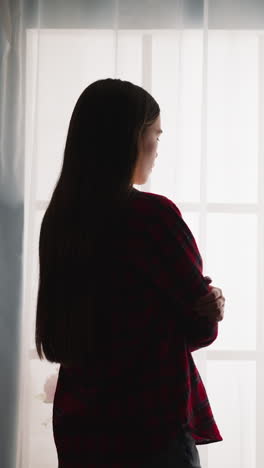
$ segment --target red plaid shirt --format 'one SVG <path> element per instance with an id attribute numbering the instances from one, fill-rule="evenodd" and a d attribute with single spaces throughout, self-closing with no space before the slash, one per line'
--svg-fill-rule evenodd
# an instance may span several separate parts
<path id="1" fill-rule="evenodd" d="M 98 262 L 102 287 L 98 295 L 98 329 L 100 333 L 101 352 L 84 367 L 60 367 L 59 376 L 53 406 L 53 432 L 61 468 L 108 467 L 138 467 L 140 461 L 166 448 L 169 439 L 177 436 L 183 427 L 188 429 L 197 444 L 206 444 L 223 440 L 216 425 L 203 383 L 193 360 L 191 352 L 209 345 L 218 337 L 218 323 L 212 324 L 205 318 L 197 317 L 191 306 L 196 300 L 207 293 L 210 289 L 202 274 L 202 260 L 192 234 L 174 203 L 164 196 L 133 189 L 133 197 L 129 200 L 127 220 L 119 228 L 111 242 L 107 244 L 102 263 Z"/>

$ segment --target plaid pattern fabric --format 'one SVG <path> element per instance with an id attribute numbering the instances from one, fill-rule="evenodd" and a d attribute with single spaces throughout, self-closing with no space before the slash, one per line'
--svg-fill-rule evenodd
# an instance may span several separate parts
<path id="1" fill-rule="evenodd" d="M 100 287 L 98 291 L 97 338 L 99 344 L 96 358 L 87 359 L 87 366 L 61 366 L 53 406 L 53 433 L 61 468 L 69 468 L 106 466 L 121 467 L 140 466 L 139 462 L 167 447 L 168 441 L 187 428 L 197 444 L 206 444 L 223 440 L 216 425 L 204 386 L 191 354 L 195 350 L 210 345 L 218 336 L 218 323 L 212 324 L 204 317 L 197 317 L 192 309 L 194 301 L 211 290 L 202 274 L 202 260 L 192 234 L 174 203 L 165 196 L 134 190 L 127 209 L 128 216 L 121 222 L 98 262 L 97 273 L 100 277 Z"/>

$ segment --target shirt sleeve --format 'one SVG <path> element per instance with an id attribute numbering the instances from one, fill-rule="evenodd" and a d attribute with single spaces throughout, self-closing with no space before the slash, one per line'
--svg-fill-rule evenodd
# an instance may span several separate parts
<path id="1" fill-rule="evenodd" d="M 195 240 L 189 228 L 183 219 L 180 211 L 174 203 L 166 197 L 160 195 L 159 200 L 160 204 L 156 218 L 152 217 L 148 227 L 147 264 L 141 258 L 141 266 L 152 279 L 157 287 L 163 292 L 181 323 L 190 351 L 194 351 L 197 349 L 210 345 L 217 337 L 218 333 L 218 322 L 212 323 L 205 317 L 200 317 L 193 309 L 194 303 L 202 296 L 206 295 L 211 289 L 203 275 L 203 262 Z"/>
<path id="2" fill-rule="evenodd" d="M 180 307 L 184 332 L 191 351 L 210 345 L 217 337 L 218 333 L 218 322 L 212 323 L 205 317 L 200 317 L 193 309 L 194 303 L 202 296 L 206 295 L 211 289 L 203 275 L 203 262 L 193 234 L 183 219 L 179 208 L 170 200 L 165 197 L 167 205 L 164 215 L 165 231 L 167 240 L 165 256 L 161 256 L 165 260 L 162 271 L 166 271 L 164 278 L 164 287 L 174 303 Z"/>

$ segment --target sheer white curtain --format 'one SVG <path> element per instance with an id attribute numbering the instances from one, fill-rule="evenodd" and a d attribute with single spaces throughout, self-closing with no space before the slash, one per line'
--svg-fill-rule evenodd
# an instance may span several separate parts
<path id="1" fill-rule="evenodd" d="M 264 258 L 263 127 L 264 107 L 264 7 L 258 0 L 175 0 L 131 1 L 127 0 L 94 2 L 78 1 L 15 1 L 2 0 L 1 21 L 1 100 L 0 107 L 1 137 L 0 179 L 1 183 L 1 274 L 3 278 L 3 323 L 1 327 L 2 401 L 0 465 L 6 468 L 40 468 L 58 466 L 52 431 L 52 395 L 59 365 L 38 361 L 34 344 L 35 309 L 38 280 L 38 240 L 40 224 L 60 170 L 68 124 L 76 100 L 86 86 L 97 79 L 111 77 L 126 79 L 147 89 L 160 104 L 163 133 L 154 170 L 145 186 L 135 186 L 141 190 L 164 194 L 179 206 L 196 239 L 204 260 L 204 273 L 213 277 L 213 284 L 222 288 L 226 299 L 226 319 L 219 324 L 219 338 L 208 348 L 195 352 L 194 357 L 205 384 L 216 420 L 224 442 L 198 447 L 203 468 L 261 468 L 263 463 L 262 444 L 262 422 L 264 418 L 264 325 L 262 317 L 264 302 L 263 290 Z"/>

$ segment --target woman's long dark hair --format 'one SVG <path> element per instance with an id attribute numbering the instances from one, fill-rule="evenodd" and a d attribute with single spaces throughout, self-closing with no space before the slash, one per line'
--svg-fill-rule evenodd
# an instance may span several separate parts
<path id="1" fill-rule="evenodd" d="M 93 82 L 82 93 L 78 99 L 72 114 L 69 126 L 61 172 L 41 224 L 39 243 L 39 279 L 37 303 L 35 337 L 36 349 L 41 360 L 44 356 L 50 362 L 73 363 L 85 360 L 96 348 L 96 336 L 94 327 L 96 310 L 96 300 L 92 291 L 96 290 L 96 286 L 102 287 L 103 295 L 103 285 L 96 285 L 96 267 L 100 253 L 105 245 L 111 228 L 120 217 L 121 211 L 133 190 L 133 177 L 138 155 L 138 142 L 148 125 L 152 124 L 161 112 L 159 106 L 150 94 L 142 88 L 127 81 L 107 78 Z"/>

